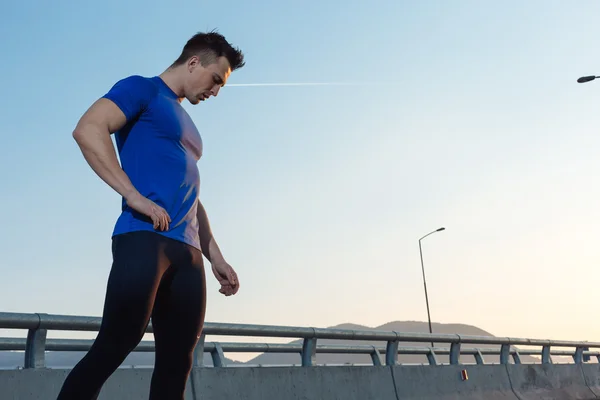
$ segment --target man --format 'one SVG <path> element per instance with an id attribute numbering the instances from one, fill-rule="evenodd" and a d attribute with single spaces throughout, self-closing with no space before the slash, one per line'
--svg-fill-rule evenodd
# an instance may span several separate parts
<path id="1" fill-rule="evenodd" d="M 204 323 L 206 291 L 203 255 L 210 261 L 213 273 L 221 285 L 219 292 L 227 296 L 237 293 L 240 285 L 235 271 L 225 260 L 212 234 L 206 212 L 199 199 L 199 175 L 197 163 L 202 154 L 202 140 L 192 120 L 180 104 L 184 98 L 195 105 L 217 94 L 232 72 L 245 65 L 243 53 L 230 45 L 222 35 L 212 32 L 197 34 L 188 41 L 178 59 L 158 77 L 131 76 L 119 81 L 84 113 L 72 134 L 89 165 L 101 179 L 122 196 L 122 212 L 116 223 L 112 238 L 113 262 L 108 280 L 101 327 L 92 348 L 69 374 L 57 399 L 96 400 L 103 385 L 141 340 L 151 319 L 155 341 L 155 364 L 150 387 L 150 400 L 183 400 L 186 383 L 191 370 L 193 353 Z M 118 162 L 110 136 L 114 132 L 122 166 Z"/>

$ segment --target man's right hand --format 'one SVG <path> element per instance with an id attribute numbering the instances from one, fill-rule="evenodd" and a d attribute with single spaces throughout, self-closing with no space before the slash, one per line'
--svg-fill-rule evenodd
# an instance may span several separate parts
<path id="1" fill-rule="evenodd" d="M 149 217 L 153 221 L 154 229 L 159 229 L 162 231 L 168 230 L 171 219 L 166 210 L 136 191 L 125 198 L 127 205 L 138 212 Z"/>

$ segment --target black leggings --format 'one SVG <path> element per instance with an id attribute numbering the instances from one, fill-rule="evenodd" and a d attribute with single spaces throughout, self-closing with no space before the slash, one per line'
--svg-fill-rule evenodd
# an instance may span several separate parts
<path id="1" fill-rule="evenodd" d="M 105 382 L 140 342 L 151 318 L 155 342 L 155 361 L 150 390 L 150 400 L 183 400 L 186 384 L 192 367 L 193 351 L 200 336 L 204 321 L 206 297 L 206 284 L 202 254 L 198 249 L 155 233 L 142 231 L 118 235 L 112 239 L 113 265 L 109 276 L 101 326 L 97 337 L 88 353 L 72 370 L 65 381 L 57 400 L 96 400 Z"/>

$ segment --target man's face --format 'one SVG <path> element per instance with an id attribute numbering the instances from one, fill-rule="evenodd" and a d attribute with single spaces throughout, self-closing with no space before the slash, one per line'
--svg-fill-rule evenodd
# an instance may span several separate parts
<path id="1" fill-rule="evenodd" d="M 211 96 L 217 96 L 220 89 L 226 82 L 231 73 L 230 65 L 225 57 L 218 58 L 216 62 L 205 66 L 202 65 L 197 57 L 193 57 L 188 61 L 187 70 L 188 74 L 185 83 L 185 96 L 191 104 L 196 104 L 207 99 Z"/>

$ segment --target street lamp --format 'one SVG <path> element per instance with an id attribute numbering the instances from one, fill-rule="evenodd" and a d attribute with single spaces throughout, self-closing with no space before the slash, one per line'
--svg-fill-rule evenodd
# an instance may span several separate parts
<path id="1" fill-rule="evenodd" d="M 432 329 L 430 313 L 429 306 L 428 298 L 426 281 L 424 268 L 421 241 L 422 240 L 426 237 L 434 233 L 439 232 L 445 230 L 445 229 L 446 228 L 443 227 L 431 232 L 424 236 L 419 239 L 419 246 L 421 261 L 423 277 L 423 279 L 425 294 L 427 309 L 428 318 L 429 326 L 429 331 L 431 335 L 432 333 Z M 431 344 L 432 349 L 434 347 L 433 340 Z"/>

